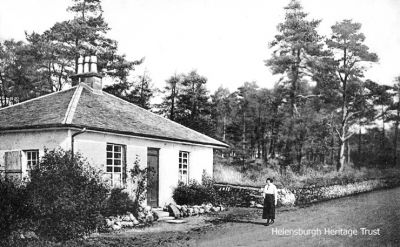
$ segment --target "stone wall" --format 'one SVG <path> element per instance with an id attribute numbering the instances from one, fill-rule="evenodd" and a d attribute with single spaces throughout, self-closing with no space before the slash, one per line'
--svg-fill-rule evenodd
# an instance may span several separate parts
<path id="1" fill-rule="evenodd" d="M 324 186 L 316 187 L 312 186 L 300 188 L 293 190 L 296 200 L 295 204 L 300 205 L 312 203 L 332 199 L 347 196 L 370 191 L 398 186 L 400 185 L 400 178 L 394 177 L 387 177 L 389 178 L 378 179 L 374 179 L 368 180 L 345 184 L 337 184 L 328 186 Z"/>
<path id="2" fill-rule="evenodd" d="M 309 186 L 290 190 L 283 188 L 278 188 L 278 206 L 286 206 L 301 205 L 328 200 L 332 199 L 380 189 L 395 187 L 400 185 L 400 177 L 388 177 L 386 178 L 365 180 L 346 184 L 335 184 L 327 186 Z M 235 185 L 223 184 L 215 184 L 216 188 L 224 203 L 231 206 L 241 206 L 246 207 L 259 205 L 263 203 L 261 188 L 257 187 Z"/>

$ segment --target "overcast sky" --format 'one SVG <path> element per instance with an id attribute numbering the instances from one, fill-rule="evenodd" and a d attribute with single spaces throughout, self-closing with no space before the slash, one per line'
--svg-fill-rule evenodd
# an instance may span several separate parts
<path id="1" fill-rule="evenodd" d="M 277 33 L 276 28 L 277 24 L 283 21 L 284 15 L 283 7 L 288 4 L 290 0 L 103 0 L 103 8 L 106 21 L 112 29 L 108 35 L 118 41 L 120 53 L 126 54 L 129 59 L 139 59 L 145 56 L 145 62 L 137 68 L 137 74 L 146 69 L 156 86 L 163 87 L 165 80 L 175 73 L 186 73 L 195 68 L 200 74 L 208 78 L 208 87 L 212 92 L 221 85 L 233 91 L 245 81 L 256 81 L 260 87 L 272 87 L 277 79 L 264 64 L 264 60 L 270 57 L 271 52 L 268 48 L 268 44 Z M 400 75 L 399 59 L 400 55 L 400 0 L 303 0 L 302 5 L 311 18 L 322 19 L 320 34 L 329 35 L 331 26 L 338 21 L 349 19 L 362 23 L 362 31 L 366 36 L 366 44 L 380 57 L 380 62 L 372 67 L 367 73 L 367 77 L 382 84 L 392 84 L 395 76 Z M 65 11 L 72 1 L 65 0 L 0 0 L 0 39 L 24 39 L 24 31 L 42 32 L 52 26 L 55 22 L 65 20 L 71 16 Z"/>

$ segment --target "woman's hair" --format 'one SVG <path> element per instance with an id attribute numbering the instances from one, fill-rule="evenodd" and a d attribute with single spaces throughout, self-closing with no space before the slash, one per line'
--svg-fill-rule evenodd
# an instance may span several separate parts
<path id="1" fill-rule="evenodd" d="M 267 177 L 266 182 L 269 181 L 272 183 L 273 183 L 273 179 L 272 178 L 268 178 Z"/>

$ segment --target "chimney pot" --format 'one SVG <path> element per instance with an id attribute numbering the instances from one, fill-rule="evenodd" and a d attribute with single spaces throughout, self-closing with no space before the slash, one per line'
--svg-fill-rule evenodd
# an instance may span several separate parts
<path id="1" fill-rule="evenodd" d="M 82 56 L 78 58 L 78 73 L 75 75 L 71 76 L 72 80 L 72 84 L 73 86 L 77 85 L 82 82 L 86 84 L 91 87 L 94 91 L 98 93 L 100 92 L 101 94 L 102 86 L 102 76 L 98 73 L 97 68 L 97 57 L 95 56 L 88 56 L 82 57 Z"/>
<path id="2" fill-rule="evenodd" d="M 77 73 L 79 74 L 83 73 L 83 58 L 81 55 L 78 59 L 78 69 Z"/>
<path id="3" fill-rule="evenodd" d="M 90 71 L 93 73 L 97 73 L 97 57 L 95 56 L 91 56 L 90 59 L 91 64 L 90 65 Z"/>
<path id="4" fill-rule="evenodd" d="M 84 59 L 83 73 L 87 73 L 90 72 L 90 68 L 89 65 L 90 61 L 90 57 L 88 56 L 87 55 Z"/>

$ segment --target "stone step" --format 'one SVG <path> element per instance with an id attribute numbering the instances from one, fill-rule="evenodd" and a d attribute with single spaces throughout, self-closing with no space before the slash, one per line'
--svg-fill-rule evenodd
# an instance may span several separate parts
<path id="1" fill-rule="evenodd" d="M 169 212 L 162 211 L 156 210 L 152 211 L 158 216 L 158 218 L 168 217 L 170 216 Z"/>
<path id="2" fill-rule="evenodd" d="M 175 218 L 171 216 L 164 216 L 166 217 L 161 217 L 157 220 L 159 221 L 163 221 L 174 220 Z"/>

